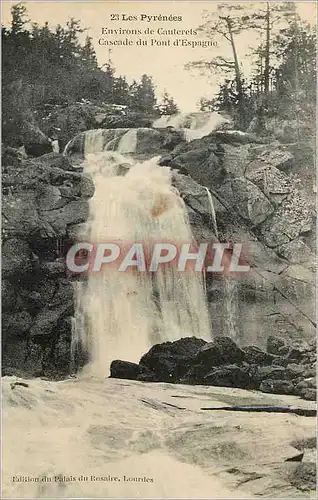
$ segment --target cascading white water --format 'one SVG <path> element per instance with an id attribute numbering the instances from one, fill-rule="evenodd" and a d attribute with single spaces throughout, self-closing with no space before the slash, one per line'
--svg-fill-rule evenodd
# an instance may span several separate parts
<path id="1" fill-rule="evenodd" d="M 136 151 L 137 143 L 137 137 L 138 129 L 132 129 L 130 130 L 124 134 L 120 140 L 117 150 L 119 153 L 126 154 L 133 153 Z"/>
<path id="2" fill-rule="evenodd" d="M 238 286 L 236 280 L 231 277 L 224 275 L 223 277 L 224 293 L 223 308 L 224 312 L 223 319 L 223 334 L 232 338 L 233 340 L 238 341 L 239 336 L 238 331 L 237 319 L 238 317 Z M 216 213 L 213 198 L 211 192 L 208 188 L 204 186 L 204 187 L 207 192 L 211 213 L 212 224 L 215 236 L 219 239 Z"/>
<path id="3" fill-rule="evenodd" d="M 224 123 L 228 123 L 231 121 L 216 112 L 197 112 L 193 113 L 181 113 L 174 115 L 167 116 L 163 115 L 153 123 L 153 128 L 159 128 L 172 127 L 178 130 L 182 130 L 185 138 L 188 142 L 195 139 L 199 139 L 207 135 Z"/>
<path id="4" fill-rule="evenodd" d="M 90 370 L 96 375 L 105 376 L 109 374 L 109 363 L 115 359 L 123 359 L 136 362 L 154 343 L 176 340 L 181 337 L 194 335 L 210 341 L 211 329 L 201 275 L 193 270 L 181 272 L 174 267 L 161 267 L 155 273 L 120 271 L 115 267 L 104 266 L 100 272 L 89 275 L 85 288 L 79 287 L 75 292 L 81 296 L 76 300 L 80 307 L 77 311 L 77 321 L 85 325 L 91 356 Z M 141 163 L 136 163 L 118 153 L 105 152 L 96 154 L 87 154 L 84 164 L 84 171 L 92 175 L 95 183 L 95 193 L 90 202 L 90 215 L 86 231 L 87 241 L 95 243 L 121 242 L 124 247 L 134 242 L 163 242 L 190 243 L 193 239 L 185 205 L 175 188 L 171 184 L 171 173 L 169 168 L 157 166 L 158 158 Z M 129 165 L 129 169 L 125 176 L 118 175 L 122 164 Z M 93 149 L 92 134 L 89 138 L 88 149 L 90 153 Z M 100 139 L 96 133 L 96 147 L 100 152 Z M 133 140 L 132 135 L 128 135 L 125 147 L 131 148 L 127 140 Z"/>

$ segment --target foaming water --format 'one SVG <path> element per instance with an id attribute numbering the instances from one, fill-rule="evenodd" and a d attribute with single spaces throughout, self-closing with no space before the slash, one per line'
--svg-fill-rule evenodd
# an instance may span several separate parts
<path id="1" fill-rule="evenodd" d="M 117 150 L 120 153 L 125 154 L 133 153 L 136 151 L 137 143 L 137 129 L 132 129 L 130 130 L 124 134 L 120 140 Z"/>
<path id="2" fill-rule="evenodd" d="M 194 271 L 180 272 L 174 267 L 161 267 L 154 273 L 119 271 L 114 267 L 104 266 L 101 272 L 91 274 L 85 286 L 76 289 L 77 303 L 81 306 L 77 310 L 77 319 L 85 328 L 92 361 L 88 367 L 94 375 L 108 376 L 110 362 L 115 359 L 138 361 L 143 353 L 155 343 L 177 340 L 181 337 L 194 335 L 207 340 L 211 338 L 210 324 L 201 275 Z M 169 168 L 157 166 L 158 157 L 142 163 L 136 163 L 118 153 L 105 152 L 100 154 L 88 154 L 84 166 L 84 171 L 92 175 L 95 183 L 95 193 L 90 202 L 90 214 L 86 231 L 87 241 L 105 243 L 115 241 L 122 241 L 124 245 L 130 242 L 191 242 L 193 239 L 185 205 L 175 188 L 171 184 L 171 173 Z M 123 163 L 129 169 L 125 176 L 119 175 Z"/>
<path id="3" fill-rule="evenodd" d="M 195 113 L 181 113 L 169 116 L 162 116 L 153 123 L 153 128 L 159 128 L 172 127 L 179 130 L 183 130 L 185 139 L 189 142 L 195 139 L 199 139 L 207 135 L 224 123 L 229 123 L 229 120 L 215 112 L 197 112 Z"/>

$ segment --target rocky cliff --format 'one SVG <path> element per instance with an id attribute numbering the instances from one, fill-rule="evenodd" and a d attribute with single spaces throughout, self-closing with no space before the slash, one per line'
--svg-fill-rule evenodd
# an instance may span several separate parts
<path id="1" fill-rule="evenodd" d="M 85 221 L 88 215 L 88 199 L 93 195 L 94 187 L 91 180 L 82 174 L 80 166 L 85 145 L 89 144 L 90 137 L 96 133 L 101 135 L 101 149 L 117 150 L 139 160 L 161 155 L 160 163 L 173 169 L 173 182 L 186 203 L 194 234 L 198 241 L 231 241 L 245 244 L 251 271 L 233 284 L 219 276 L 207 276 L 207 294 L 214 335 L 234 335 L 239 345 L 255 344 L 263 348 L 269 336 L 275 334 L 294 340 L 312 338 L 315 330 L 314 307 L 314 193 L 302 178 L 301 145 L 264 141 L 250 134 L 232 131 L 216 131 L 203 138 L 187 142 L 180 130 L 143 128 L 135 129 L 116 128 L 83 132 L 72 139 L 67 148 L 67 157 L 53 152 L 31 159 L 11 148 L 3 149 L 3 188 L 4 192 L 3 211 L 3 366 L 5 373 L 25 373 L 44 376 L 64 375 L 70 372 L 71 328 L 73 309 L 73 294 L 72 283 L 66 272 L 63 248 L 72 241 L 75 226 Z M 211 191 L 216 209 L 217 235 L 211 220 L 211 207 L 205 186 Z M 125 135 L 135 133 L 133 151 L 126 146 Z M 233 321 L 229 327 L 227 313 L 230 308 Z"/>
<path id="2" fill-rule="evenodd" d="M 72 283 L 67 273 L 63 248 L 70 243 L 72 230 L 77 224 L 85 221 L 88 215 L 88 200 L 95 190 L 92 181 L 74 169 L 66 157 L 55 153 L 46 154 L 35 159 L 30 159 L 7 147 L 3 152 L 3 213 L 2 280 L 2 296 L 3 368 L 4 374 L 19 373 L 52 377 L 70 374 L 70 361 L 72 318 L 74 312 Z"/>

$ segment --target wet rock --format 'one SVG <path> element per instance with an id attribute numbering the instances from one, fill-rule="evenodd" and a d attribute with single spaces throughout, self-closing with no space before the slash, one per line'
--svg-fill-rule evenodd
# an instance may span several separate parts
<path id="1" fill-rule="evenodd" d="M 210 372 L 210 368 L 205 367 L 203 364 L 194 364 L 186 373 L 180 380 L 180 383 L 184 384 L 193 385 L 200 385 L 204 384 L 204 377 Z"/>
<path id="2" fill-rule="evenodd" d="M 115 378 L 134 380 L 136 380 L 141 371 L 140 367 L 138 364 L 126 361 L 119 360 L 115 360 L 111 362 L 110 371 L 110 377 Z"/>
<path id="3" fill-rule="evenodd" d="M 154 372 L 157 378 L 157 381 L 173 382 L 179 379 L 188 371 L 196 356 L 200 348 L 206 344 L 204 340 L 193 337 L 186 337 L 174 342 L 167 342 L 153 346 L 140 360 L 140 365 L 144 366 Z"/>
<path id="4" fill-rule="evenodd" d="M 207 190 L 196 182 L 190 177 L 177 172 L 173 172 L 173 184 L 178 190 L 182 198 L 185 202 L 187 206 L 191 207 L 194 212 L 207 217 L 211 217 L 211 208 L 208 196 Z"/>
<path id="5" fill-rule="evenodd" d="M 226 364 L 239 363 L 244 360 L 244 351 L 238 347 L 234 341 L 229 337 L 216 337 L 213 342 L 205 344 L 199 351 L 196 357 L 195 364 L 202 364 L 206 367 L 214 367 Z"/>
<path id="6" fill-rule="evenodd" d="M 282 380 L 266 379 L 261 383 L 259 388 L 261 392 L 277 394 L 288 395 L 294 394 L 294 387 L 291 381 Z"/>
<path id="7" fill-rule="evenodd" d="M 155 381 L 156 376 L 153 372 L 146 367 L 135 363 L 119 360 L 115 360 L 111 363 L 110 370 L 110 377 L 115 378 L 132 380 Z"/>
<path id="8" fill-rule="evenodd" d="M 95 188 L 94 183 L 92 179 L 86 175 L 81 176 L 80 187 L 80 194 L 81 198 L 86 199 L 93 197 L 95 190 Z"/>
<path id="9" fill-rule="evenodd" d="M 285 151 L 277 148 L 273 149 L 272 148 L 264 151 L 255 158 L 247 167 L 245 172 L 245 176 L 257 184 L 263 177 L 264 172 L 270 175 L 274 172 L 277 176 L 277 180 L 279 179 L 281 180 L 286 179 L 286 175 L 279 170 L 286 171 L 291 167 L 293 163 L 293 155 L 289 151 Z M 280 190 L 284 185 L 284 181 L 280 187 L 277 182 L 277 188 Z"/>
<path id="10" fill-rule="evenodd" d="M 216 137 L 223 142 L 229 144 L 236 144 L 261 143 L 264 141 L 252 133 L 243 132 L 239 130 L 217 130 L 211 134 Z"/>

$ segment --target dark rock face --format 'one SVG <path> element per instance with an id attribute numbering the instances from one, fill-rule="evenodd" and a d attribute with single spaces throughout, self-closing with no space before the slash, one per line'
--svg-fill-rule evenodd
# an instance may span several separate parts
<path id="1" fill-rule="evenodd" d="M 202 346 L 207 345 L 204 340 L 193 337 L 189 337 L 187 338 L 183 338 L 175 342 L 167 342 L 153 346 L 148 353 L 143 356 L 140 361 L 140 365 L 149 369 L 155 373 L 157 381 L 166 382 L 174 382 L 180 379 L 190 367 L 191 363 L 195 359 L 198 352 Z"/>
<path id="2" fill-rule="evenodd" d="M 153 372 L 145 366 L 130 362 L 118 360 L 116 360 L 111 363 L 110 372 L 110 377 L 115 378 L 131 380 L 150 381 L 156 381 Z"/>
<path id="3" fill-rule="evenodd" d="M 42 132 L 37 124 L 34 119 L 30 120 L 25 120 L 22 127 L 22 137 L 25 151 L 28 156 L 38 157 L 47 153 L 52 152 L 52 144 L 48 137 Z"/>
<path id="4" fill-rule="evenodd" d="M 132 380 L 136 380 L 141 372 L 141 368 L 138 364 L 130 362 L 118 360 L 114 360 L 111 364 L 110 371 L 110 376 L 113 378 L 127 379 Z"/>
<path id="5" fill-rule="evenodd" d="M 56 153 L 49 153 L 31 160 L 24 157 L 11 148 L 6 148 L 3 178 L 3 211 L 2 288 L 3 305 L 2 332 L 3 373 L 30 376 L 62 377 L 70 373 L 71 317 L 74 313 L 73 289 L 67 273 L 65 260 L 64 243 L 70 244 L 72 239 L 68 233 L 79 222 L 85 221 L 88 213 L 88 198 L 92 195 L 94 188 L 92 181 L 80 173 L 76 172 L 66 157 Z"/>
<path id="6" fill-rule="evenodd" d="M 235 364 L 231 364 L 216 368 L 211 371 L 211 372 L 204 376 L 203 380 L 206 385 L 218 386 L 225 387 L 235 387 L 247 389 L 251 389 L 255 388 L 256 384 L 253 376 L 253 367 L 245 363 L 240 366 Z"/>
<path id="7" fill-rule="evenodd" d="M 244 358 L 246 362 L 250 364 L 261 365 L 270 365 L 276 361 L 276 357 L 269 352 L 265 352 L 261 349 L 258 347 L 252 345 L 244 348 Z"/>
<path id="8" fill-rule="evenodd" d="M 314 221 L 315 211 L 312 192 L 308 192 L 308 187 L 302 178 L 301 160 L 298 156 L 298 166 L 294 168 L 298 148 L 281 145 L 277 141 L 265 143 L 248 134 L 216 131 L 203 138 L 180 144 L 169 154 L 163 156 L 159 162 L 179 171 L 174 173 L 174 182 L 186 204 L 194 236 L 199 241 L 215 241 L 214 227 L 211 223 L 211 209 L 204 185 L 211 190 L 216 216 L 219 240 L 241 242 L 245 247 L 248 264 L 252 266 L 251 270 L 237 282 L 236 327 L 240 344 L 251 343 L 265 349 L 267 337 L 278 334 L 287 339 L 312 338 L 315 334 L 315 319 L 314 250 L 310 242 L 314 233 Z M 217 284 L 213 279 L 207 281 L 207 292 L 210 305 L 213 330 L 232 336 L 220 312 L 226 300 L 225 286 L 221 279 Z M 259 323 L 265 326 L 260 334 Z"/>
<path id="9" fill-rule="evenodd" d="M 199 351 L 196 357 L 196 360 L 207 368 L 211 368 L 213 367 L 227 364 L 238 363 L 242 362 L 244 359 L 244 352 L 237 346 L 233 340 L 228 337 L 216 337 L 214 341 L 203 346 Z"/>
<path id="10" fill-rule="evenodd" d="M 289 359 L 289 353 L 293 351 L 293 345 L 278 337 L 270 339 L 269 345 L 273 351 L 273 346 L 287 348 L 287 354 L 279 356 L 266 352 L 255 346 L 247 346 L 241 350 L 231 338 L 218 336 L 210 343 L 194 337 L 183 338 L 174 342 L 167 342 L 153 346 L 141 359 L 138 364 L 117 360 L 112 363 L 111 372 L 111 377 L 153 382 L 167 382 L 197 385 L 205 385 L 260 390 L 266 393 L 299 395 L 305 399 L 313 400 L 316 393 L 316 380 L 313 374 L 309 379 L 308 374 L 312 373 L 316 357 L 315 343 L 308 345 L 303 351 L 298 363 L 292 363 Z"/>
<path id="11" fill-rule="evenodd" d="M 289 350 L 288 344 L 283 338 L 275 336 L 269 336 L 267 340 L 267 349 L 268 353 L 270 353 L 274 355 L 278 355 L 278 356 L 287 354 Z"/>

